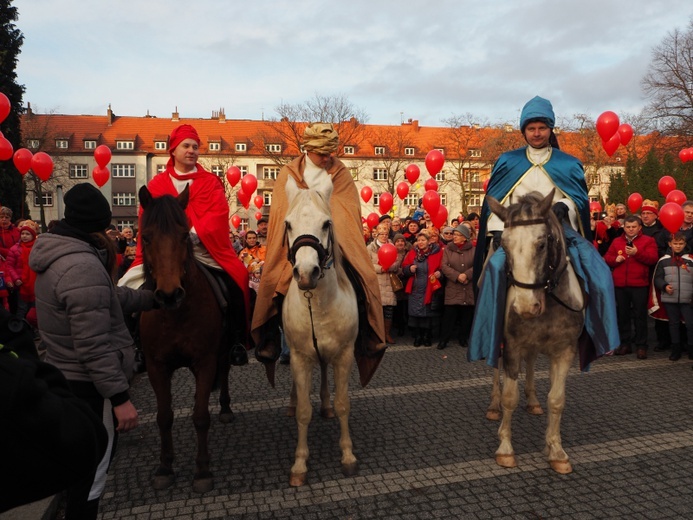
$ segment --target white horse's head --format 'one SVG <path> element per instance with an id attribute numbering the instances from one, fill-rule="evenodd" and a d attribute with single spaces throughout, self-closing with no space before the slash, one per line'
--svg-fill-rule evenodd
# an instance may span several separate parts
<path id="1" fill-rule="evenodd" d="M 288 178 L 286 189 L 289 206 L 285 219 L 285 237 L 288 247 L 288 258 L 293 267 L 293 276 L 301 290 L 315 289 L 319 280 L 325 275 L 325 270 L 331 267 L 335 259 L 335 244 L 332 219 L 329 204 L 333 186 L 331 182 L 322 183 L 318 189 L 300 189 L 292 178 Z"/>
<path id="2" fill-rule="evenodd" d="M 535 191 L 521 198 L 519 203 L 506 207 L 490 196 L 486 197 L 489 207 L 505 224 L 501 244 L 506 254 L 506 262 L 509 288 L 507 305 L 523 318 L 535 318 L 541 316 L 545 309 L 546 290 L 552 275 L 551 270 L 556 255 L 555 248 L 559 224 L 551 209 L 555 189 L 545 197 Z"/>

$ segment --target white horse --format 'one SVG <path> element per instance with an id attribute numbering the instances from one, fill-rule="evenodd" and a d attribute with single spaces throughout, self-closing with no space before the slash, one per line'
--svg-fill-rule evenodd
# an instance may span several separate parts
<path id="1" fill-rule="evenodd" d="M 353 453 L 348 424 L 350 409 L 348 385 L 354 361 L 354 346 L 358 331 L 358 314 L 356 294 L 342 266 L 341 252 L 334 231 L 329 204 L 333 183 L 323 183 L 320 189 L 301 190 L 290 179 L 286 187 L 289 206 L 285 220 L 289 259 L 293 267 L 293 278 L 283 302 L 282 312 L 283 328 L 291 353 L 291 369 L 293 380 L 291 407 L 295 407 L 298 430 L 298 438 L 294 464 L 291 469 L 290 486 L 299 486 L 305 484 L 309 451 L 307 441 L 308 428 L 312 414 L 310 395 L 313 369 L 318 364 L 321 369 L 321 414 L 325 417 L 333 416 L 326 374 L 328 364 L 333 366 L 335 388 L 334 409 L 341 426 L 340 446 L 342 453 L 342 472 L 349 477 L 357 472 L 357 460 Z"/>
<path id="2" fill-rule="evenodd" d="M 534 378 L 535 361 L 540 352 L 550 358 L 550 389 L 547 401 L 549 415 L 545 439 L 546 445 L 545 452 L 552 468 L 558 473 L 566 474 L 572 471 L 568 456 L 561 445 L 560 422 L 565 403 L 565 385 L 568 372 L 577 352 L 578 340 L 583 329 L 585 300 L 579 280 L 569 260 L 562 227 L 551 210 L 554 190 L 545 198 L 534 191 L 507 208 L 491 197 L 486 197 L 490 208 L 505 224 L 502 239 L 502 246 L 507 256 L 508 289 L 505 312 L 502 365 L 504 380 L 501 394 L 498 368 L 494 372 L 492 401 L 487 412 L 487 418 L 497 420 L 502 407 L 502 420 L 498 431 L 500 445 L 495 454 L 497 463 L 504 467 L 515 467 L 517 463 L 511 442 L 511 419 L 519 400 L 518 379 L 522 361 L 526 363 L 526 383 L 527 411 L 537 415 L 544 413 L 537 399 Z"/>

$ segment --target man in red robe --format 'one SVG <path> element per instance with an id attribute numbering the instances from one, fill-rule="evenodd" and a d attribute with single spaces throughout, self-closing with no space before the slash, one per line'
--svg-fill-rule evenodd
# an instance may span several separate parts
<path id="1" fill-rule="evenodd" d="M 185 212 L 189 221 L 191 238 L 196 259 L 210 268 L 224 279 L 231 295 L 228 307 L 227 320 L 238 333 L 235 339 L 231 337 L 233 343 L 247 341 L 249 326 L 249 284 L 247 269 L 237 256 L 229 238 L 229 209 L 223 186 L 219 178 L 206 170 L 198 163 L 200 139 L 194 126 L 184 124 L 177 127 L 171 132 L 169 143 L 169 159 L 166 170 L 156 175 L 148 184 L 148 189 L 154 198 L 166 195 L 177 196 L 189 185 L 189 201 Z M 136 257 L 131 268 L 120 281 L 119 285 L 140 286 L 143 281 L 141 243 L 138 242 Z M 233 349 L 231 358 L 240 353 Z M 235 364 L 240 364 L 242 360 L 237 359 Z M 140 218 L 143 210 L 140 206 Z"/>

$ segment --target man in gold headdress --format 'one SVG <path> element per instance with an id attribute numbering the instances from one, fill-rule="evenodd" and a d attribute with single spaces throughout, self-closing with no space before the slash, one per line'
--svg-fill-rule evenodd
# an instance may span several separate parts
<path id="1" fill-rule="evenodd" d="M 302 142 L 304 153 L 282 168 L 274 185 L 267 243 L 266 260 L 255 306 L 252 325 L 252 334 L 256 344 L 256 358 L 266 365 L 268 377 L 273 385 L 275 363 L 280 353 L 280 344 L 281 305 L 292 278 L 292 267 L 287 258 L 287 246 L 283 241 L 284 221 L 288 207 L 288 202 L 285 189 L 287 183 L 294 183 L 301 189 L 316 188 L 326 182 L 332 182 L 333 188 L 330 203 L 333 216 L 335 234 L 339 241 L 347 269 L 354 284 L 359 302 L 359 335 L 355 349 L 355 355 L 362 385 L 366 385 L 378 366 L 386 347 L 382 309 L 377 279 L 362 237 L 362 232 L 359 195 L 350 172 L 340 160 L 333 156 L 339 146 L 338 134 L 331 123 L 311 123 L 305 130 Z"/>

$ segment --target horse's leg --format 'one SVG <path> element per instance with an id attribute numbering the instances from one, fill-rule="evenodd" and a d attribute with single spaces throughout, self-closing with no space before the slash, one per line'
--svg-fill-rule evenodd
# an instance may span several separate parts
<path id="1" fill-rule="evenodd" d="M 537 398 L 535 380 L 535 369 L 537 357 L 537 351 L 533 351 L 528 353 L 526 361 L 526 375 L 525 388 L 524 390 L 526 398 L 526 408 L 527 412 L 533 415 L 542 415 L 544 412 Z"/>
<path id="2" fill-rule="evenodd" d="M 290 393 L 290 402 L 286 412 L 286 417 L 295 417 L 296 413 L 296 405 L 297 401 L 296 392 L 296 384 L 292 381 Z"/>
<path id="3" fill-rule="evenodd" d="M 504 377 L 501 400 L 502 408 L 502 418 L 498 433 L 500 444 L 495 454 L 497 464 L 504 467 L 516 467 L 517 463 L 511 441 L 511 428 L 512 416 L 519 402 L 518 377 L 520 362 L 519 356 L 511 357 L 508 353 L 508 347 L 506 343 L 506 356 L 504 366 Z"/>
<path id="4" fill-rule="evenodd" d="M 307 461 L 309 454 L 309 450 L 307 440 L 308 428 L 312 415 L 312 406 L 310 400 L 310 394 L 312 375 L 312 369 L 311 362 L 303 356 L 292 353 L 291 365 L 291 370 L 294 383 L 296 387 L 296 419 L 298 432 L 297 445 L 295 453 L 295 462 L 291 469 L 290 478 L 290 485 L 295 487 L 305 484 L 307 471 Z"/>
<path id="5" fill-rule="evenodd" d="M 193 492 L 204 493 L 213 490 L 213 476 L 209 468 L 210 456 L 208 446 L 208 435 L 210 424 L 209 400 L 216 370 L 216 363 L 209 361 L 193 369 L 196 382 L 195 400 L 192 418 L 197 437 L 196 469 L 193 480 Z"/>
<path id="6" fill-rule="evenodd" d="M 349 378 L 353 365 L 353 350 L 350 345 L 333 366 L 334 370 L 335 390 L 334 408 L 339 419 L 341 429 L 340 442 L 340 446 L 342 453 L 342 457 L 341 461 L 343 474 L 347 476 L 352 476 L 358 473 L 358 465 L 357 460 L 352 451 L 353 448 L 349 430 L 349 425 L 350 401 L 348 391 Z"/>
<path id="7" fill-rule="evenodd" d="M 320 414 L 322 418 L 332 419 L 336 416 L 330 402 L 330 394 L 328 381 L 327 364 L 323 361 L 320 362 L 321 376 L 320 394 L 321 402 L 321 407 Z"/>
<path id="8" fill-rule="evenodd" d="M 551 358 L 550 373 L 551 387 L 547 398 L 548 410 L 548 421 L 546 433 L 546 451 L 552 470 L 562 474 L 567 474 L 573 472 L 567 453 L 563 450 L 560 432 L 560 423 L 565 404 L 565 385 L 569 369 L 576 353 L 571 349 Z"/>
<path id="9" fill-rule="evenodd" d="M 501 417 L 501 408 L 500 404 L 501 396 L 500 375 L 500 371 L 503 360 L 499 360 L 499 367 L 493 369 L 493 383 L 491 397 L 491 401 L 486 412 L 486 419 L 493 421 L 499 421 Z"/>
<path id="10" fill-rule="evenodd" d="M 172 485 L 175 479 L 175 475 L 172 466 L 174 458 L 172 435 L 172 429 L 174 414 L 172 407 L 171 384 L 172 371 L 156 363 L 151 359 L 146 359 L 147 370 L 151 385 L 155 392 L 157 404 L 157 414 L 156 418 L 160 436 L 160 463 L 154 475 L 152 482 L 153 489 L 162 490 Z"/>
<path id="11" fill-rule="evenodd" d="M 230 423 L 234 420 L 234 416 L 230 406 L 229 380 L 230 370 L 230 365 L 228 357 L 228 353 L 220 356 L 219 363 L 222 364 L 218 368 L 219 376 L 221 380 L 219 399 L 220 408 L 219 419 L 221 423 L 226 424 Z"/>

